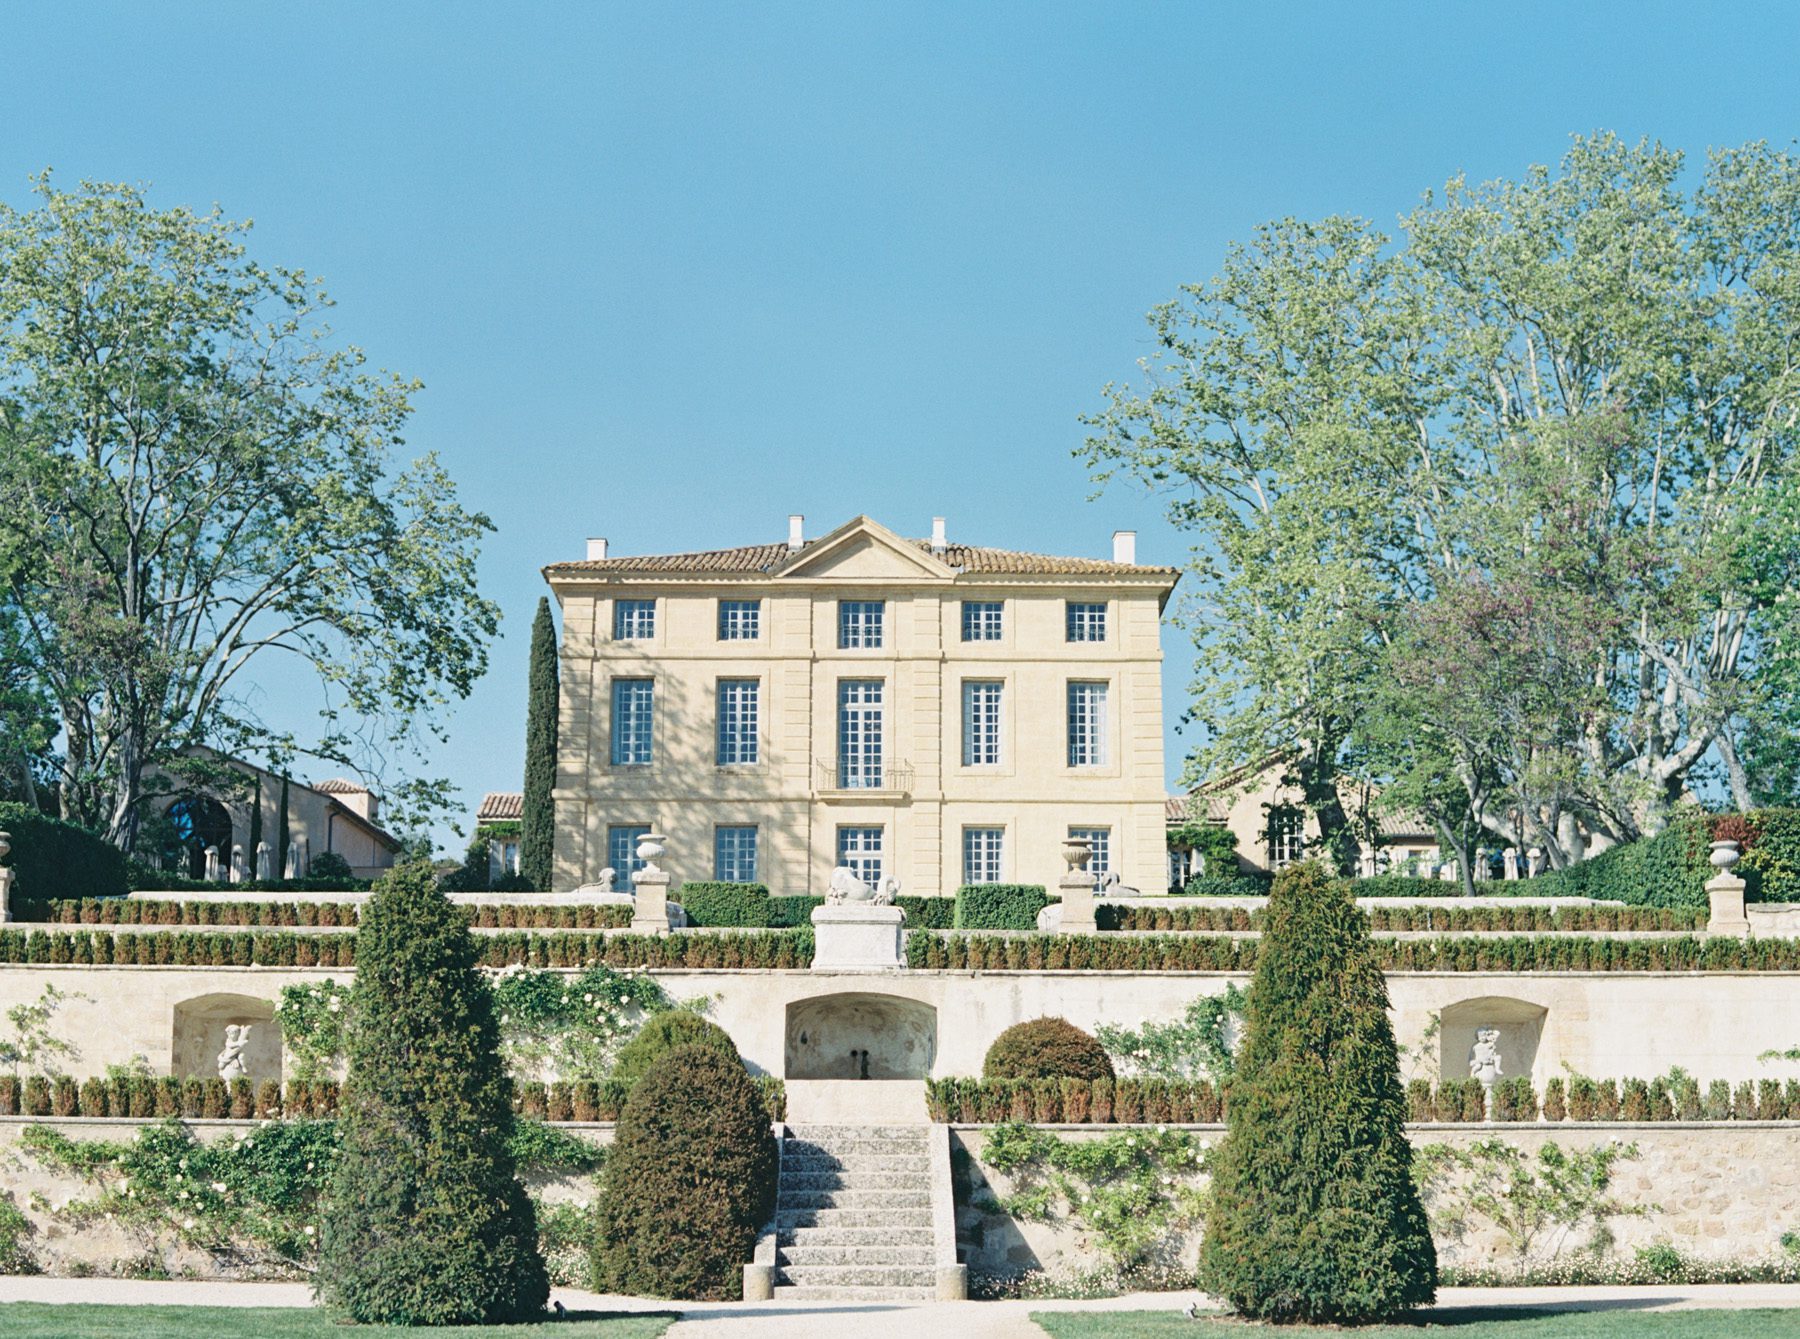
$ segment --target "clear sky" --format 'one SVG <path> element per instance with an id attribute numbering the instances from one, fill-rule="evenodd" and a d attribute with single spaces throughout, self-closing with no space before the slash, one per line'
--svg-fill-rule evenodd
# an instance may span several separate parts
<path id="1" fill-rule="evenodd" d="M 1159 500 L 1116 488 L 1096 500 L 1072 451 L 1106 381 L 1132 375 L 1149 307 L 1215 272 L 1226 245 L 1270 218 L 1350 212 L 1388 223 L 1449 175 L 1510 176 L 1560 155 L 1571 133 L 1607 129 L 1688 149 L 1794 137 L 1800 126 L 1800 5 L 1663 3 L 1067 4 L 351 4 L 15 3 L 0 18 L 0 196 L 23 205 L 30 172 L 148 183 L 153 200 L 253 218 L 256 257 L 321 274 L 339 303 L 335 325 L 380 364 L 425 381 L 409 445 L 439 451 L 469 501 L 495 519 L 481 572 L 507 617 L 488 677 L 456 712 L 440 764 L 473 807 L 482 791 L 521 785 L 526 644 L 543 562 L 580 556 L 589 534 L 631 554 L 778 540 L 796 510 L 816 535 L 861 511 L 914 536 L 941 513 L 956 540 L 1103 557 L 1114 528 L 1138 528 L 1140 561 L 1181 562 L 1187 542 L 1161 522 Z M 1179 633 L 1166 636 L 1170 778 L 1179 772 L 1187 664 Z"/>

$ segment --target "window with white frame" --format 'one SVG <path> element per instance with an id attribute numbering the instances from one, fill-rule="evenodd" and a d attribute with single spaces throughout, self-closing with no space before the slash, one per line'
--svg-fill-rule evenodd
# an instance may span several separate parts
<path id="1" fill-rule="evenodd" d="M 1281 869 L 1302 859 L 1304 852 L 1304 815 L 1292 809 L 1281 808 L 1271 811 L 1268 829 L 1268 844 L 1271 869 Z"/>
<path id="2" fill-rule="evenodd" d="M 718 641 L 757 640 L 760 635 L 760 612 L 761 600 L 720 600 L 718 607 Z"/>
<path id="3" fill-rule="evenodd" d="M 965 680 L 962 686 L 963 766 L 997 766 L 1001 761 L 1001 728 L 1003 684 L 999 681 Z"/>
<path id="4" fill-rule="evenodd" d="M 1082 642 L 1102 642 L 1106 640 L 1106 623 L 1107 605 L 1103 602 L 1071 602 L 1066 604 L 1066 640 L 1071 643 Z"/>
<path id="5" fill-rule="evenodd" d="M 1110 847 L 1110 827 L 1070 827 L 1069 836 L 1074 839 L 1086 840 L 1090 847 L 1089 872 L 1098 877 L 1111 872 Z"/>
<path id="6" fill-rule="evenodd" d="M 724 882 L 753 883 L 757 881 L 758 829 L 755 825 L 720 825 L 715 828 L 715 854 L 714 879 Z"/>
<path id="7" fill-rule="evenodd" d="M 653 679 L 614 679 L 612 685 L 612 739 L 611 760 L 614 765 L 647 765 L 652 762 L 653 746 Z"/>
<path id="8" fill-rule="evenodd" d="M 719 681 L 717 687 L 717 764 L 723 766 L 756 764 L 759 760 L 759 681 L 752 679 L 728 679 Z"/>
<path id="9" fill-rule="evenodd" d="M 646 640 L 655 637 L 656 600 L 621 599 L 614 602 L 614 640 Z"/>
<path id="10" fill-rule="evenodd" d="M 963 832 L 963 883 L 968 884 L 997 883 L 1003 880 L 1003 867 L 1004 829 L 997 827 L 964 827 Z"/>
<path id="11" fill-rule="evenodd" d="M 846 789 L 865 788 L 880 789 L 883 779 L 883 680 L 840 680 L 838 697 L 838 787 Z"/>
<path id="12" fill-rule="evenodd" d="M 608 828 L 608 864 L 615 872 L 615 887 L 626 892 L 633 888 L 635 874 L 645 867 L 646 862 L 637 856 L 638 840 L 652 830 L 646 825 L 615 825 Z"/>
<path id="13" fill-rule="evenodd" d="M 961 637 L 963 642 L 997 642 L 1003 639 L 1003 601 L 970 601 L 964 600 L 961 607 Z"/>
<path id="14" fill-rule="evenodd" d="M 490 867 L 490 880 L 509 875 L 515 875 L 519 872 L 520 842 L 517 838 L 491 837 L 489 841 Z"/>
<path id="15" fill-rule="evenodd" d="M 1168 850 L 1168 884 L 1170 893 L 1176 893 L 1183 890 L 1196 871 L 1194 867 L 1196 854 L 1193 850 L 1184 848 Z"/>
<path id="16" fill-rule="evenodd" d="M 879 826 L 844 826 L 837 829 L 837 864 L 847 868 L 861 881 L 871 887 L 878 887 L 882 879 L 883 865 L 883 828 Z"/>
<path id="17" fill-rule="evenodd" d="M 880 649 L 883 645 L 883 633 L 885 601 L 839 601 L 839 648 L 844 649 Z"/>
<path id="18" fill-rule="evenodd" d="M 1105 763 L 1105 740 L 1107 724 L 1107 683 L 1091 681 L 1070 681 L 1067 688 L 1068 765 L 1072 767 L 1100 766 Z"/>

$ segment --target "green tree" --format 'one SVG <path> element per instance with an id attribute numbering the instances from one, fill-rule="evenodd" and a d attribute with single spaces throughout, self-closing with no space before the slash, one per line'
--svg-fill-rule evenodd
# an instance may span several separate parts
<path id="1" fill-rule="evenodd" d="M 249 812 L 247 844 L 245 850 L 246 867 L 249 877 L 253 879 L 262 877 L 258 863 L 258 849 L 263 840 L 262 789 L 262 777 L 260 771 L 254 776 Z"/>
<path id="2" fill-rule="evenodd" d="M 272 878 L 282 879 L 287 877 L 287 863 L 291 840 L 290 829 L 289 780 L 284 774 L 281 779 L 276 820 L 276 838 Z"/>
<path id="3" fill-rule="evenodd" d="M 540 599 L 532 631 L 530 654 L 520 864 L 520 871 L 534 889 L 548 892 L 551 886 L 555 822 L 553 793 L 558 743 L 559 673 L 556 632 L 547 597 Z"/>
<path id="4" fill-rule="evenodd" d="M 340 1148 L 322 1221 L 318 1295 L 359 1322 L 394 1324 L 492 1324 L 525 1319 L 541 1312 L 548 1295 L 548 1279 L 537 1246 L 535 1215 L 508 1148 L 513 1124 L 510 1087 L 499 1057 L 499 1032 L 490 992 L 478 969 L 479 953 L 464 916 L 434 887 L 430 866 L 421 860 L 399 867 L 379 883 L 358 924 L 356 975 L 349 1012 L 348 1070 L 339 1117 Z"/>
<path id="5" fill-rule="evenodd" d="M 777 1155 L 766 1108 L 740 1060 L 701 1044 L 669 1050 L 639 1080 L 621 1114 L 597 1204 L 596 1282 L 601 1291 L 696 1300 L 735 1300 L 741 1298 L 741 1272 L 774 1205 Z"/>
<path id="6" fill-rule="evenodd" d="M 171 772 L 179 785 L 195 744 L 270 754 L 309 753 L 379 775 L 424 742 L 435 711 L 482 675 L 498 612 L 476 590 L 477 543 L 491 523 L 458 505 L 454 485 L 430 455 L 392 471 L 417 383 L 367 369 L 362 351 L 336 341 L 322 321 L 330 300 L 309 275 L 252 261 L 241 239 L 248 227 L 212 213 L 152 209 L 135 187 L 89 183 L 66 192 L 39 176 L 35 209 L 0 208 L 0 594 L 38 688 L 54 702 L 62 743 L 55 781 L 62 814 L 130 849 L 151 791 Z M 285 653 L 317 675 L 327 704 L 319 737 L 301 740 L 259 721 L 247 686 L 250 668 Z M 385 790 L 402 815 L 446 794 L 442 782 L 392 779 Z"/>
<path id="7" fill-rule="evenodd" d="M 1200 1284 L 1252 1318 L 1288 1322 L 1364 1323 L 1387 1318 L 1431 1300 L 1436 1288 L 1436 1253 L 1411 1172 L 1412 1154 L 1404 1132 L 1405 1107 L 1385 980 L 1374 953 L 1366 922 L 1346 884 L 1310 863 L 1285 870 L 1274 882 L 1246 1011 L 1246 1034 L 1232 1077 L 1227 1130 L 1213 1165 L 1212 1199 L 1201 1256 Z"/>
<path id="8" fill-rule="evenodd" d="M 1779 595 L 1800 565 L 1800 352 L 1790 338 L 1800 307 L 1800 158 L 1759 143 L 1714 153 L 1692 190 L 1682 190 L 1680 154 L 1603 135 L 1577 139 L 1559 168 L 1475 187 L 1458 178 L 1402 220 L 1399 243 L 1360 218 L 1276 222 L 1228 254 L 1218 276 L 1150 315 L 1159 351 L 1144 362 L 1145 386 L 1113 386 L 1084 452 L 1098 479 L 1123 476 L 1175 493 L 1169 515 L 1201 541 L 1183 615 L 1199 647 L 1194 713 L 1208 732 L 1190 767 L 1194 775 L 1286 755 L 1334 855 L 1345 823 L 1336 781 L 1378 699 L 1398 674 L 1414 689 L 1404 704 L 1460 785 L 1481 831 L 1546 849 L 1555 866 L 1661 828 L 1703 759 L 1721 769 L 1740 808 L 1753 798 L 1745 743 L 1764 740 L 1764 770 L 1779 771 L 1780 737 L 1763 727 L 1793 703 L 1774 668 L 1795 639 L 1796 603 Z M 1425 673 L 1444 649 L 1465 673 Z M 1483 709 L 1493 684 L 1509 688 L 1503 712 Z"/>

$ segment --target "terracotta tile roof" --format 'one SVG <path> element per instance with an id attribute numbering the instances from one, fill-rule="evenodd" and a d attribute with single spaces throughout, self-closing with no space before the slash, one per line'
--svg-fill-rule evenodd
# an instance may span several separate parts
<path id="1" fill-rule="evenodd" d="M 1220 797 L 1203 795 L 1197 791 L 1193 796 L 1170 795 L 1165 798 L 1165 820 L 1171 824 L 1182 824 L 1193 821 L 1224 823 L 1229 815 L 1229 807 Z"/>
<path id="2" fill-rule="evenodd" d="M 337 777 L 310 784 L 309 788 L 317 792 L 329 794 L 369 793 L 367 786 L 346 778 Z"/>
<path id="3" fill-rule="evenodd" d="M 476 819 L 478 824 L 483 822 L 521 820 L 523 810 L 522 793 L 510 792 L 491 792 L 485 794 L 477 812 Z"/>
<path id="4" fill-rule="evenodd" d="M 572 561 L 550 564 L 544 572 L 554 575 L 613 572 L 746 573 L 770 572 L 793 555 L 784 542 L 709 551 Z M 1062 557 L 951 543 L 939 557 L 947 566 L 971 573 L 1049 575 L 1176 575 L 1175 567 L 1135 565 L 1082 557 Z M 930 540 L 911 540 L 922 552 L 932 552 Z"/>

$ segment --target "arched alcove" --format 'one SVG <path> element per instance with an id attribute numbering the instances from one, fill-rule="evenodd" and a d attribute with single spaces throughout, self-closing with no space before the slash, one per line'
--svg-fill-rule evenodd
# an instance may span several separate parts
<path id="1" fill-rule="evenodd" d="M 898 996 L 850 991 L 797 1001 L 788 1005 L 786 1019 L 785 1078 L 797 1080 L 920 1080 L 929 1076 L 936 1054 L 936 1010 L 928 1004 Z"/>
<path id="2" fill-rule="evenodd" d="M 1532 1076 L 1547 1014 L 1546 1007 L 1511 997 L 1486 996 L 1456 1002 L 1442 1010 L 1439 1017 L 1440 1061 L 1442 1078 L 1465 1078 L 1470 1076 L 1470 1057 L 1479 1028 L 1492 1027 L 1499 1033 L 1498 1048 L 1505 1077 Z"/>
<path id="3" fill-rule="evenodd" d="M 174 1008 L 171 1073 L 179 1077 L 214 1077 L 220 1075 L 219 1056 L 225 1048 L 227 1026 L 248 1026 L 250 1030 L 242 1052 L 245 1075 L 255 1081 L 282 1079 L 282 1039 L 274 1020 L 274 1004 L 266 999 L 218 992 L 178 1003 Z"/>
<path id="4" fill-rule="evenodd" d="M 206 876 L 205 853 L 208 847 L 216 847 L 220 853 L 221 868 L 229 868 L 233 838 L 233 827 L 230 814 L 218 800 L 206 795 L 192 794 L 177 798 L 165 811 L 171 848 L 165 852 L 165 860 L 179 860 L 186 877 L 200 879 Z"/>

